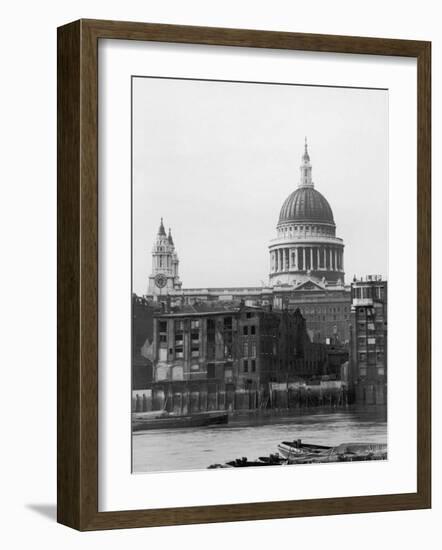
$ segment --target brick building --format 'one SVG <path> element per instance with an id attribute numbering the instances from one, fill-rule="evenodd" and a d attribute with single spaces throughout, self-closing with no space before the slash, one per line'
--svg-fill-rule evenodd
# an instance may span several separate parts
<path id="1" fill-rule="evenodd" d="M 385 404 L 387 400 L 387 332 L 388 320 L 387 297 L 387 283 L 379 276 L 368 276 L 364 279 L 354 280 L 351 286 L 352 302 L 351 318 L 350 375 L 353 386 L 356 403 L 367 404 Z"/>
<path id="2" fill-rule="evenodd" d="M 312 344 L 307 333 L 305 320 L 299 311 L 277 311 L 227 302 L 203 302 L 189 306 L 183 306 L 175 311 L 158 313 L 154 317 L 153 352 L 154 382 L 209 381 L 243 387 L 263 388 L 270 382 L 286 381 L 302 377 L 311 377 L 327 373 L 327 356 L 326 347 L 319 344 Z"/>

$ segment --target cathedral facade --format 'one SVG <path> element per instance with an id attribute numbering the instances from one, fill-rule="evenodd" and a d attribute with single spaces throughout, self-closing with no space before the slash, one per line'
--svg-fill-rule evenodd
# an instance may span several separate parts
<path id="1" fill-rule="evenodd" d="M 283 201 L 276 228 L 276 237 L 269 243 L 270 265 L 267 285 L 252 287 L 183 288 L 179 278 L 179 261 L 170 231 L 166 234 L 162 219 L 152 252 L 152 271 L 150 275 L 146 299 L 155 301 L 167 299 L 175 305 L 190 305 L 203 301 L 223 300 L 228 301 L 242 301 L 248 306 L 268 306 L 277 309 L 300 309 L 307 322 L 307 328 L 312 341 L 321 342 L 337 341 L 343 343 L 349 342 L 350 310 L 351 305 L 350 288 L 344 281 L 344 241 L 336 235 L 336 226 L 332 210 L 326 198 L 315 188 L 312 178 L 312 167 L 306 142 L 300 167 L 300 178 L 297 188 Z"/>

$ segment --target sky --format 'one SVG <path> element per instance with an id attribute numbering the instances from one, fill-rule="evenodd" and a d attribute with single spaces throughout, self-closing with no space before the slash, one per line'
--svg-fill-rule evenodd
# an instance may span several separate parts
<path id="1" fill-rule="evenodd" d="M 184 288 L 231 286 L 258 286 L 268 281 L 269 265 L 268 241 L 274 238 L 280 209 L 286 197 L 297 187 L 305 137 L 307 137 L 315 188 L 327 198 L 333 210 L 337 236 L 344 240 L 344 266 L 348 283 L 354 275 L 379 274 L 387 276 L 388 252 L 388 91 L 366 89 L 149 78 L 135 77 L 133 84 L 133 291 L 140 295 L 145 294 L 151 269 L 151 253 L 161 218 L 166 228 L 171 228 L 180 263 L 179 271 Z"/>

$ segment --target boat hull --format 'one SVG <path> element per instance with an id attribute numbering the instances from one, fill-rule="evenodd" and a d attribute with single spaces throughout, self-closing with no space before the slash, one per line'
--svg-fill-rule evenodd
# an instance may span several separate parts
<path id="1" fill-rule="evenodd" d="M 226 424 L 228 423 L 228 414 L 223 412 L 212 412 L 210 413 L 198 413 L 191 415 L 187 415 L 173 416 L 175 415 L 162 416 L 158 418 L 144 418 L 141 413 L 133 416 L 132 423 L 132 428 L 134 432 L 139 431 L 158 429 L 174 429 L 179 428 L 202 427 Z"/>
<path id="2" fill-rule="evenodd" d="M 284 441 L 277 446 L 278 451 L 284 458 L 288 459 L 294 457 L 300 456 L 322 454 L 332 449 L 331 447 L 327 446 L 311 444 L 305 444 L 297 441 L 289 442 Z"/>

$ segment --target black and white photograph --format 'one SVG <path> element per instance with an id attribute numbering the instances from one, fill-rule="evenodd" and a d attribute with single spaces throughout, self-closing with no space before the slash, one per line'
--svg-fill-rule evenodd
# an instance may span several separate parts
<path id="1" fill-rule="evenodd" d="M 165 472 L 224 468 L 301 465 L 388 459 L 387 416 L 388 396 L 388 90 L 381 89 L 132 76 L 132 278 L 132 310 L 132 473 Z"/>
<path id="2" fill-rule="evenodd" d="M 280 545 L 312 550 L 432 549 L 441 532 L 442 401 L 437 390 L 442 384 L 442 287 L 436 282 L 442 269 L 441 220 L 437 206 L 442 203 L 442 119 L 442 39 L 439 2 L 372 2 L 363 8 L 349 0 L 204 2 L 200 0 L 36 2 L 27 1 L 4 4 L 2 114 L 2 314 L 2 547 L 7 549 L 92 550 L 150 549 L 235 550 L 246 544 L 255 550 L 279 550 Z"/>

